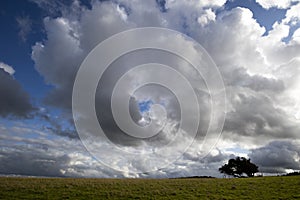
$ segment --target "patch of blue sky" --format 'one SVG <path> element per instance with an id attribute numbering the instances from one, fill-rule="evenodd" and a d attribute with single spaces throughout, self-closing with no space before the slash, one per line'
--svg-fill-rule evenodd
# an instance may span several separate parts
<path id="1" fill-rule="evenodd" d="M 235 148 L 228 148 L 227 147 L 226 152 L 231 152 L 237 155 L 243 156 L 246 155 L 247 155 L 251 152 L 249 150 L 238 147 L 233 147 Z"/>
<path id="2" fill-rule="evenodd" d="M 151 107 L 154 103 L 152 100 L 145 100 L 147 101 L 142 101 L 138 102 L 138 106 L 141 113 L 144 113 L 149 111 Z"/>
<path id="3" fill-rule="evenodd" d="M 275 8 L 265 9 L 254 0 L 230 0 L 232 1 L 227 1 L 225 5 L 225 10 L 230 10 L 237 7 L 242 7 L 250 9 L 253 13 L 253 16 L 256 20 L 261 26 L 265 27 L 266 31 L 264 34 L 264 36 L 268 35 L 269 31 L 273 29 L 273 25 L 276 21 L 280 23 L 285 17 L 287 9 L 281 9 Z"/>
<path id="4" fill-rule="evenodd" d="M 298 19 L 294 21 L 289 23 L 290 28 L 289 33 L 290 34 L 286 37 L 282 39 L 283 42 L 288 43 L 291 39 L 295 31 L 300 28 L 300 19 Z"/>
<path id="5" fill-rule="evenodd" d="M 34 63 L 31 59 L 31 55 L 32 47 L 37 41 L 43 41 L 46 37 L 45 32 L 43 26 L 43 16 L 45 15 L 37 5 L 33 3 L 26 1 L 22 1 L 12 0 L 10 1 L 0 1 L 0 23 L 2 27 L 6 27 L 1 31 L 0 44 L 0 61 L 5 63 L 13 67 L 16 71 L 14 77 L 21 83 L 23 88 L 34 98 L 38 99 L 45 96 L 45 94 L 54 86 L 51 86 L 44 84 L 44 79 L 39 74 L 33 67 Z M 24 18 L 28 17 L 31 22 L 31 27 L 28 27 L 29 31 L 26 41 L 22 41 L 19 35 L 19 29 L 17 21 L 17 17 Z"/>
<path id="6" fill-rule="evenodd" d="M 32 120 L 21 120 L 14 119 L 16 120 L 5 119 L 1 118 L 1 121 L 0 126 L 5 129 L 10 136 L 26 138 L 28 139 L 32 138 L 32 139 L 40 137 L 42 135 L 40 129 L 41 127 L 37 124 L 32 123 Z"/>

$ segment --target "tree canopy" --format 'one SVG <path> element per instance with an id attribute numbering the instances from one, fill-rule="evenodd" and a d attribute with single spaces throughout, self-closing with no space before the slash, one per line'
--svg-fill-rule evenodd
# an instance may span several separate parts
<path id="1" fill-rule="evenodd" d="M 227 164 L 225 164 L 221 167 L 219 168 L 219 172 L 222 173 L 232 176 L 237 177 L 242 177 L 244 173 L 245 174 L 249 177 L 253 177 L 256 172 L 258 172 L 258 166 L 253 163 L 251 163 L 250 159 L 247 159 L 243 157 L 237 157 L 234 159 L 230 159 Z"/>

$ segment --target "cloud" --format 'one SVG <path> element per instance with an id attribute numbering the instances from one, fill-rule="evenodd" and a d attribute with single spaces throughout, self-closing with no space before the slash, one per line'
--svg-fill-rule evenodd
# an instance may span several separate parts
<path id="1" fill-rule="evenodd" d="M 285 86 L 283 81 L 277 78 L 273 77 L 266 77 L 262 75 L 250 75 L 245 68 L 237 68 L 225 75 L 227 85 L 233 87 L 247 88 L 252 90 L 253 91 L 258 92 L 262 92 L 261 91 L 266 93 L 271 92 L 282 92 L 285 90 Z"/>
<path id="2" fill-rule="evenodd" d="M 279 1 L 267 0 L 256 0 L 256 2 L 260 4 L 263 8 L 268 9 L 275 7 L 281 9 L 285 9 L 289 8 L 292 4 L 297 3 L 300 1 L 298 0 L 283 0 Z"/>
<path id="3" fill-rule="evenodd" d="M 264 149 L 260 147 L 275 139 L 299 139 L 299 119 L 295 119 L 295 110 L 300 110 L 299 87 L 299 56 L 300 46 L 298 40 L 299 31 L 295 31 L 291 40 L 286 43 L 281 40 L 289 35 L 290 25 L 295 19 L 297 5 L 292 6 L 287 12 L 286 18 L 274 24 L 272 29 L 266 37 L 265 30 L 254 18 L 251 10 L 237 7 L 231 10 L 222 10 L 225 1 L 152 1 L 142 2 L 121 0 L 112 2 L 93 2 L 90 9 L 73 3 L 69 8 L 64 7 L 64 12 L 59 16 L 45 17 L 44 22 L 47 37 L 45 41 L 36 43 L 32 48 L 32 56 L 37 70 L 45 79 L 48 84 L 54 85 L 54 89 L 48 95 L 46 99 L 47 103 L 62 109 L 71 116 L 71 97 L 75 76 L 80 65 L 87 54 L 100 42 L 114 34 L 134 27 L 155 26 L 171 28 L 187 34 L 204 46 L 216 63 L 223 76 L 227 91 L 227 116 L 224 128 L 223 141 L 234 143 L 238 141 L 246 150 L 250 148 L 258 148 L 256 153 Z M 139 141 L 126 141 L 127 137 L 122 134 L 114 121 L 110 108 L 110 99 L 113 86 L 121 75 L 132 66 L 151 61 L 176 65 L 186 76 L 193 77 L 193 71 L 187 70 L 189 65 L 161 52 L 147 51 L 143 53 L 136 52 L 136 55 L 129 54 L 119 59 L 110 66 L 98 86 L 99 92 L 96 96 L 98 118 L 101 124 L 110 133 L 110 137 L 115 143 L 123 145 L 127 148 L 146 144 Z M 195 80 L 199 86 L 197 94 L 201 102 L 201 128 L 203 133 L 208 128 L 207 119 L 210 113 L 208 95 L 202 88 L 204 80 Z M 172 166 L 174 170 L 162 170 L 162 174 L 176 174 L 180 168 L 185 173 L 195 173 L 196 168 L 195 157 L 187 155 Z M 176 102 L 170 96 L 159 90 L 152 98 L 164 97 L 168 103 L 172 124 L 176 124 L 180 117 Z M 216 169 L 218 165 L 229 155 L 209 156 L 203 167 L 209 166 Z M 146 90 L 137 94 L 132 103 L 148 99 Z M 132 115 L 137 122 L 141 117 L 136 107 L 131 106 Z M 137 80 L 150 76 L 159 76 L 155 74 L 141 74 L 134 76 Z M 290 0 L 276 6 L 283 9 L 291 6 Z M 275 7 L 268 1 L 258 1 L 266 8 Z M 198 149 L 194 149 L 195 155 L 199 154 Z M 218 13 L 214 12 L 216 8 L 220 9 Z M 149 61 L 150 54 L 154 59 Z M 192 115 L 189 120 L 194 120 Z M 137 165 L 140 169 L 144 167 Z"/>
<path id="4" fill-rule="evenodd" d="M 213 15 L 212 10 L 206 10 L 205 7 L 212 4 L 214 8 L 221 6 L 220 2 L 210 2 L 195 4 L 183 4 L 179 2 L 169 2 L 168 7 L 170 15 L 164 15 L 160 11 L 155 2 L 148 2 L 137 7 L 140 4 L 135 4 L 131 1 L 121 1 L 120 3 L 104 2 L 95 2 L 91 10 L 83 10 L 80 16 L 75 17 L 71 14 L 55 18 L 45 18 L 44 22 L 48 40 L 44 43 L 37 43 L 33 48 L 32 55 L 36 68 L 41 75 L 45 77 L 46 82 L 55 86 L 55 89 L 46 97 L 46 102 L 52 105 L 70 110 L 71 106 L 71 94 L 74 80 L 78 67 L 84 58 L 95 45 L 112 35 L 119 32 L 130 28 L 142 26 L 164 26 L 164 22 L 171 23 L 166 26 L 171 26 L 181 30 L 181 26 L 187 22 L 179 20 L 180 24 L 170 19 L 177 13 L 175 12 L 181 12 L 181 7 L 186 6 L 190 11 L 195 5 L 199 8 L 199 11 L 194 10 L 199 17 L 203 15 Z M 184 16 L 190 17 L 188 12 L 183 12 Z M 159 61 L 168 60 L 165 58 L 158 58 Z M 215 19 L 209 17 L 210 22 Z M 57 52 L 64 52 L 57 56 Z M 132 58 L 129 60 L 135 62 Z"/>
<path id="5" fill-rule="evenodd" d="M 28 17 L 30 16 L 26 16 L 24 17 L 17 17 L 16 20 L 18 26 L 19 32 L 18 34 L 22 41 L 25 42 L 26 42 L 27 38 L 30 33 L 32 29 L 32 20 Z"/>
<path id="6" fill-rule="evenodd" d="M 0 143 L 1 147 L 0 152 L 0 175 L 7 175 L 41 176 L 62 177 L 105 177 L 109 178 L 113 177 L 118 178 L 129 177 L 127 178 L 148 177 L 166 178 L 199 175 L 209 175 L 218 176 L 216 169 L 229 157 L 220 151 L 208 156 L 203 162 L 194 154 L 186 155 L 181 159 L 172 164 L 166 168 L 163 168 L 158 171 L 140 174 L 129 173 L 126 168 L 122 163 L 115 162 L 110 166 L 106 166 L 94 159 L 84 148 L 79 140 L 73 140 L 60 136 L 51 136 L 51 140 L 47 139 L 49 135 L 48 131 L 41 131 L 35 127 L 18 122 L 14 122 L 9 126 L 0 124 L 0 132 L 1 130 Z M 141 169 L 147 169 L 147 162 L 141 161 L 134 163 L 135 167 Z M 123 172 L 112 170 L 117 166 L 125 168 Z M 113 154 L 107 154 L 107 159 L 116 160 Z"/>
<path id="7" fill-rule="evenodd" d="M 242 143 L 247 146 L 251 144 L 266 144 L 268 140 L 275 138 L 299 138 L 298 133 L 298 122 L 295 118 L 294 113 L 290 110 L 295 109 L 294 104 L 298 105 L 299 100 L 295 96 L 298 92 L 299 87 L 295 85 L 298 79 L 298 73 L 297 60 L 299 56 L 295 54 L 296 50 L 300 46 L 294 43 L 288 44 L 284 44 L 281 40 L 285 35 L 278 36 L 281 32 L 275 29 L 267 36 L 263 36 L 264 30 L 253 18 L 253 15 L 250 10 L 242 8 L 236 8 L 231 11 L 220 13 L 217 17 L 215 22 L 205 27 L 204 31 L 200 29 L 200 35 L 197 29 L 193 34 L 204 45 L 219 67 L 221 71 L 226 84 L 228 100 L 227 105 L 228 110 L 223 135 L 225 139 L 233 141 L 238 140 Z M 284 28 L 284 23 L 279 23 L 280 28 Z M 289 67 L 284 68 L 290 61 Z M 289 51 L 291 53 L 283 53 Z"/>
<path id="8" fill-rule="evenodd" d="M 2 62 L 0 62 L 0 68 L 2 69 L 9 74 L 12 75 L 15 73 L 15 70 L 13 69 L 14 68 Z"/>
<path id="9" fill-rule="evenodd" d="M 12 123 L 14 126 L 6 126 L 2 124 L 0 126 L 1 133 L 0 140 L 1 147 L 0 152 L 0 175 L 11 175 L 39 176 L 70 177 L 123 177 L 121 173 L 116 172 L 102 165 L 93 159 L 85 150 L 82 146 L 80 140 L 71 140 L 58 136 L 52 136 L 51 140 L 47 139 L 49 133 L 38 130 L 33 127 L 20 123 Z"/>
<path id="10" fill-rule="evenodd" d="M 226 0 L 219 0 L 221 1 L 216 0 L 212 0 L 194 1 L 187 1 L 181 2 L 183 1 L 166 0 L 166 7 L 171 9 L 176 7 L 179 8 L 180 6 L 193 7 L 197 9 L 201 9 L 209 7 L 212 8 L 218 8 L 223 6 L 226 2 Z"/>
<path id="11" fill-rule="evenodd" d="M 253 162 L 258 165 L 261 172 L 272 173 L 287 173 L 286 169 L 296 170 L 300 170 L 300 153 L 299 142 L 293 141 L 280 140 L 271 142 L 265 146 L 261 147 L 262 148 L 253 149 L 249 155 Z"/>
<path id="12" fill-rule="evenodd" d="M 14 73 L 14 69 L 11 67 L 3 63 L 0 63 L 0 116 L 5 117 L 9 116 L 22 117 L 29 117 L 30 113 L 35 110 L 34 106 L 31 104 L 30 100 L 30 96 L 25 92 L 20 83 L 15 80 L 12 75 Z"/>
<path id="13" fill-rule="evenodd" d="M 216 16 L 214 12 L 210 9 L 209 9 L 205 10 L 205 12 L 206 14 L 199 17 L 198 17 L 197 21 L 203 26 L 207 24 L 211 21 L 215 21 Z"/>
<path id="14" fill-rule="evenodd" d="M 62 136 L 67 137 L 71 139 L 79 139 L 77 132 L 76 132 L 73 120 L 68 120 L 69 116 L 65 116 L 65 118 L 63 115 L 54 117 L 49 114 L 46 113 L 50 111 L 45 110 L 41 110 L 37 113 L 36 114 L 36 118 L 40 119 L 45 122 L 46 122 L 43 128 L 45 130 L 49 131 L 53 134 L 57 135 L 58 136 Z M 64 120 L 62 123 L 61 119 L 65 119 Z"/>
<path id="15" fill-rule="evenodd" d="M 76 1 L 67 1 L 53 0 L 52 1 L 46 0 L 30 0 L 28 1 L 34 3 L 44 11 L 45 15 L 58 16 L 64 14 L 68 14 L 70 10 L 69 9 L 70 7 L 74 7 L 79 6 L 80 2 L 81 1 L 74 0 Z"/>
<path id="16" fill-rule="evenodd" d="M 270 98 L 264 95 L 260 95 L 253 96 L 250 91 L 245 91 L 245 93 L 241 92 L 237 93 L 233 95 L 231 100 L 234 106 L 232 111 L 228 112 L 224 128 L 224 136 L 233 139 L 241 141 L 239 142 L 250 143 L 256 140 L 256 144 L 261 144 L 266 142 L 271 139 L 278 138 L 289 138 L 294 139 L 299 138 L 298 131 L 299 133 L 299 128 L 295 119 L 290 117 L 288 113 L 279 108 L 275 107 L 275 106 Z"/>

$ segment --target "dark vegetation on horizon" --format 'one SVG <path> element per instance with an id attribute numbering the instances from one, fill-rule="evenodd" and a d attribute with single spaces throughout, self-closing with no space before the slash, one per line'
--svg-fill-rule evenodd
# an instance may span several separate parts
<path id="1" fill-rule="evenodd" d="M 300 176 L 300 172 L 292 172 L 290 173 L 285 174 L 282 176 Z M 299 187 L 300 187 L 300 186 L 299 185 Z"/>

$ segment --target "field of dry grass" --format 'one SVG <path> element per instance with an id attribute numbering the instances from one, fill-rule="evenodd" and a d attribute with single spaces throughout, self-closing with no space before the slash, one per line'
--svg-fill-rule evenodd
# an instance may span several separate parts
<path id="1" fill-rule="evenodd" d="M 300 199 L 300 176 L 291 176 L 289 177 L 266 177 L 244 178 L 220 179 L 141 179 L 85 179 L 63 178 L 0 178 L 0 199 Z"/>

